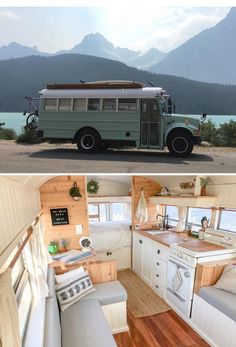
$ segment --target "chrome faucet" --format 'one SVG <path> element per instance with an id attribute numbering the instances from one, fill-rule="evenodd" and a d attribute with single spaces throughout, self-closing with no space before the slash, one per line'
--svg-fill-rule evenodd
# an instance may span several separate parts
<path id="1" fill-rule="evenodd" d="M 169 216 L 168 214 L 166 215 L 157 214 L 156 217 L 156 221 L 160 216 L 162 219 L 162 224 L 161 222 L 162 226 L 161 229 L 164 230 L 168 229 Z"/>

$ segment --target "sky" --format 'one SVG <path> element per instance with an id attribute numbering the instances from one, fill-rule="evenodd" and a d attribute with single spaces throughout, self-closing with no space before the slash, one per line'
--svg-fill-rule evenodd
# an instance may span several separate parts
<path id="1" fill-rule="evenodd" d="M 190 38 L 205 29 L 215 25 L 226 16 L 229 11 L 230 7 L 169 7 L 153 6 L 143 4 L 139 6 L 118 6 L 116 2 L 108 6 L 91 7 L 24 7 L 0 7 L 0 46 L 6 45 L 13 41 L 28 46 L 37 46 L 39 51 L 53 53 L 60 50 L 70 49 L 81 41 L 85 35 L 98 32 L 111 42 L 116 46 L 123 47 L 143 52 L 153 47 L 157 48 L 164 52 L 168 52 L 183 43 Z"/>

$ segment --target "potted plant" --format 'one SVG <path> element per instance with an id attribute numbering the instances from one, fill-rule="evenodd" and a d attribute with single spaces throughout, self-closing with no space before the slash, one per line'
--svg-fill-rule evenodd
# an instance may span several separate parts
<path id="1" fill-rule="evenodd" d="M 56 240 L 51 240 L 48 247 L 48 250 L 50 254 L 54 254 L 57 253 L 58 249 L 58 241 Z"/>
<path id="2" fill-rule="evenodd" d="M 201 191 L 201 196 L 205 196 L 207 195 L 206 188 L 209 183 L 210 179 L 209 177 L 200 177 Z"/>
<path id="3" fill-rule="evenodd" d="M 74 181 L 73 186 L 70 190 L 69 192 L 71 197 L 75 200 L 78 201 L 81 199 L 82 195 L 81 195 L 79 187 L 78 188 L 76 181 L 75 183 Z"/>

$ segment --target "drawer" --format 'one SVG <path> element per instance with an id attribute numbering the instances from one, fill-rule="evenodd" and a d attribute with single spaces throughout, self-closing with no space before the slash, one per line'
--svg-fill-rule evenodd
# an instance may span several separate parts
<path id="1" fill-rule="evenodd" d="M 156 281 L 155 280 L 163 284 L 167 283 L 166 282 L 166 273 L 164 273 L 158 269 L 155 270 L 157 271 L 153 271 L 152 274 L 152 281 Z"/>
<path id="2" fill-rule="evenodd" d="M 170 249 L 169 248 L 162 245 L 159 245 L 161 244 L 155 242 L 154 244 L 153 242 L 153 255 L 156 256 L 156 255 L 160 257 L 162 259 L 166 261 L 167 261 L 168 257 L 170 253 Z"/>
<path id="3" fill-rule="evenodd" d="M 159 273 L 160 271 L 164 273 L 165 274 L 166 274 L 167 264 L 168 263 L 157 256 L 155 256 L 154 259 L 153 266 L 153 270 L 154 272 L 158 272 Z"/>
<path id="4" fill-rule="evenodd" d="M 165 297 L 165 285 L 159 282 L 158 279 L 154 279 L 156 280 L 154 282 L 153 280 L 152 287 L 159 296 L 163 298 Z"/>

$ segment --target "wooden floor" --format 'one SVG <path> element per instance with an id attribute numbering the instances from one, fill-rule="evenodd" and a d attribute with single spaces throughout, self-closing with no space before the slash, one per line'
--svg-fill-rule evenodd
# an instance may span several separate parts
<path id="1" fill-rule="evenodd" d="M 156 315 L 135 319 L 132 314 L 128 311 L 128 318 L 129 332 L 122 333 L 113 335 L 118 347 L 189 347 L 204 347 L 209 346 L 202 338 L 173 311 L 173 310 Z"/>

